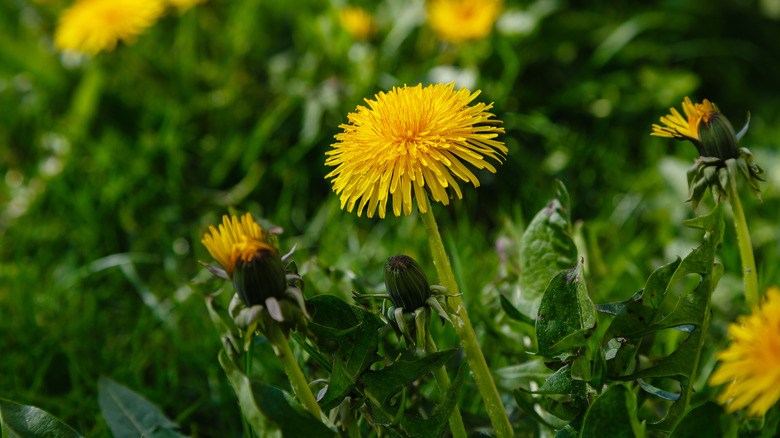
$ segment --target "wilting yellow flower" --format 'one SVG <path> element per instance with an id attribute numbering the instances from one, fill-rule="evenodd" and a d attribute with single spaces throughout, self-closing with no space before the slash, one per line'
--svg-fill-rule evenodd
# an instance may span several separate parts
<path id="1" fill-rule="evenodd" d="M 215 260 L 224 268 L 228 276 L 231 278 L 236 266 L 236 262 L 240 259 L 246 262 L 251 262 L 254 256 L 261 251 L 268 250 L 278 254 L 274 237 L 254 220 L 250 213 L 246 213 L 240 220 L 235 216 L 223 215 L 223 222 L 218 229 L 213 226 L 208 227 L 210 231 L 206 233 L 201 241 Z"/>
<path id="2" fill-rule="evenodd" d="M 152 26 L 164 11 L 164 4 L 157 0 L 77 0 L 74 4 L 64 11 L 61 15 L 55 35 L 55 45 L 62 50 L 73 50 L 94 54 L 104 50 L 113 50 L 119 40 L 129 43 L 150 26 Z"/>
<path id="3" fill-rule="evenodd" d="M 348 6 L 339 11 L 339 20 L 342 27 L 355 39 L 360 40 L 365 39 L 373 35 L 376 31 L 376 24 L 372 16 L 365 10 L 359 7 L 352 6 Z"/>
<path id="4" fill-rule="evenodd" d="M 754 308 L 752 315 L 740 317 L 737 323 L 730 324 L 728 333 L 733 342 L 716 356 L 721 362 L 709 381 L 710 385 L 728 384 L 718 398 L 718 402 L 726 405 L 726 410 L 732 412 L 745 408 L 753 416 L 763 416 L 780 398 L 780 288 L 774 286 L 767 290 L 766 297 L 760 308 Z"/>
<path id="5" fill-rule="evenodd" d="M 427 203 L 423 201 L 426 185 L 432 199 L 445 205 L 449 203 L 448 186 L 461 198 L 462 194 L 455 177 L 479 187 L 478 178 L 464 165 L 463 160 L 479 169 L 496 170 L 484 157 L 501 162 L 508 150 L 502 142 L 494 140 L 504 129 L 493 125 L 503 123 L 498 120 L 490 120 L 492 104 L 480 103 L 468 106 L 481 92 L 471 92 L 464 88 L 454 92 L 454 84 L 438 84 L 424 87 L 420 84 L 414 87 L 394 87 L 392 91 L 375 95 L 375 100 L 364 99 L 370 108 L 358 105 L 356 112 L 348 114 L 349 124 L 339 125 L 345 131 L 336 135 L 337 143 L 333 144 L 325 164 L 338 167 L 325 177 L 333 179 L 333 190 L 340 195 L 341 207 L 351 212 L 359 200 L 358 217 L 368 204 L 368 216 L 372 217 L 378 206 L 379 216 L 384 218 L 388 201 L 391 195 L 393 212 L 397 216 L 411 214 L 413 197 L 417 198 L 418 209 L 425 213 Z"/>
<path id="6" fill-rule="evenodd" d="M 441 39 L 453 43 L 459 43 L 466 40 L 474 40 L 481 39 L 490 34 L 494 23 L 502 10 L 502 2 L 498 0 L 431 0 L 428 4 L 428 21 L 431 27 Z"/>

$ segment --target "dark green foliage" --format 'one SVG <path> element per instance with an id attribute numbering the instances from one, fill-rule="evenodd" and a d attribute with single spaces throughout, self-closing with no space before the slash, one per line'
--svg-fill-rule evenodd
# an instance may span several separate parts
<path id="1" fill-rule="evenodd" d="M 127 388 L 105 377 L 100 377 L 98 381 L 98 399 L 103 416 L 110 428 L 114 438 L 131 438 L 141 436 L 153 438 L 179 438 L 184 436 L 176 432 L 179 427 L 164 415 L 154 404 Z"/>
<path id="2" fill-rule="evenodd" d="M 76 438 L 81 436 L 74 430 L 51 415 L 35 407 L 29 406 L 24 406 L 4 399 L 0 399 L 0 436 L 11 438 L 42 438 L 46 437 L 69 438 Z"/>

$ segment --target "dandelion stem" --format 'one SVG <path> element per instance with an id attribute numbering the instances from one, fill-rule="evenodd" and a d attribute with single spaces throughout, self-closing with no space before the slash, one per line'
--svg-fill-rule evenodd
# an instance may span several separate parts
<path id="1" fill-rule="evenodd" d="M 421 197 L 425 205 L 426 212 L 421 214 L 426 231 L 434 262 L 441 284 L 449 290 L 450 296 L 447 301 L 453 310 L 454 325 L 459 336 L 465 353 L 486 407 L 492 424 L 498 438 L 512 437 L 514 433 L 481 349 L 463 302 L 460 296 L 459 288 L 455 280 L 449 260 L 446 254 L 431 206 L 426 197 Z"/>
<path id="2" fill-rule="evenodd" d="M 252 362 L 254 342 L 250 342 L 246 352 L 245 367 L 246 365 L 245 371 L 246 375 L 251 379 Z M 255 436 L 254 431 L 250 425 L 247 419 L 242 410 L 242 418 L 244 425 L 244 430 L 246 438 L 254 438 Z"/>
<path id="3" fill-rule="evenodd" d="M 734 160 L 727 161 L 729 177 L 730 199 L 733 215 L 741 261 L 745 288 L 745 294 L 747 307 L 751 309 L 758 305 L 759 300 L 758 283 L 753 250 L 745 215 L 742 206 L 737 189 L 737 172 L 736 165 L 732 163 Z"/>
<path id="4" fill-rule="evenodd" d="M 305 409 L 312 413 L 319 421 L 321 418 L 321 410 L 314 396 L 302 371 L 299 366 L 291 349 L 288 341 L 277 324 L 272 321 L 268 326 L 266 335 L 269 341 L 274 345 L 276 354 L 282 362 L 285 370 L 295 394 Z"/>
<path id="5" fill-rule="evenodd" d="M 452 434 L 453 438 L 467 438 L 467 433 L 462 418 L 459 407 L 456 405 L 449 419 L 450 430 Z M 434 369 L 434 374 L 441 395 L 443 398 L 450 386 L 451 382 L 444 366 Z M 427 331 L 425 349 L 427 353 L 434 353 L 438 351 L 429 331 Z"/>

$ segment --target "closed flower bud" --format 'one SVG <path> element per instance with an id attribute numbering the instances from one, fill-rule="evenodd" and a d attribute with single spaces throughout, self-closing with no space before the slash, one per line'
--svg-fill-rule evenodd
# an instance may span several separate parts
<path id="1" fill-rule="evenodd" d="M 273 250 L 261 249 L 249 254 L 243 254 L 236 262 L 232 280 L 234 287 L 244 303 L 248 306 L 265 304 L 267 298 L 282 298 L 286 287 L 286 275 L 283 263 L 279 254 Z"/>
<path id="2" fill-rule="evenodd" d="M 726 117 L 722 113 L 714 112 L 703 116 L 699 123 L 698 134 L 702 156 L 715 157 L 724 160 L 739 157 L 738 142 L 734 129 Z"/>
<path id="3" fill-rule="evenodd" d="M 403 308 L 405 312 L 411 312 L 425 305 L 426 300 L 431 296 L 430 286 L 426 275 L 420 265 L 413 258 L 403 255 L 399 255 L 388 258 L 384 271 L 385 283 L 386 288 L 394 307 L 399 308 Z"/>

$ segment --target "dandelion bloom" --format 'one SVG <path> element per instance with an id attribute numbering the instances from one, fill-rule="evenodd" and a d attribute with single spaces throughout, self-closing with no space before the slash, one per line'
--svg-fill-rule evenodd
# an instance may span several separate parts
<path id="1" fill-rule="evenodd" d="M 352 6 L 348 6 L 339 11 L 339 20 L 341 27 L 345 29 L 354 39 L 361 40 L 366 39 L 371 36 L 376 32 L 376 24 L 372 16 L 365 10 L 359 7 Z"/>
<path id="2" fill-rule="evenodd" d="M 503 142 L 493 140 L 505 129 L 494 126 L 503 122 L 490 119 L 492 104 L 479 103 L 468 106 L 481 92 L 471 92 L 464 88 L 454 92 L 454 85 L 435 84 L 424 88 L 420 84 L 414 87 L 394 87 L 392 91 L 375 95 L 375 100 L 365 99 L 369 107 L 358 106 L 355 112 L 348 115 L 349 123 L 340 125 L 345 131 L 334 136 L 339 142 L 332 145 L 333 149 L 327 152 L 326 166 L 338 166 L 325 177 L 332 178 L 333 190 L 340 195 L 341 207 L 351 212 L 358 203 L 358 217 L 366 206 L 370 218 L 378 208 L 380 218 L 384 218 L 388 201 L 392 196 L 392 209 L 396 216 L 412 214 L 412 199 L 416 198 L 420 212 L 426 212 L 425 191 L 426 185 L 432 199 L 447 205 L 450 199 L 446 189 L 451 187 L 459 199 L 463 196 L 455 177 L 479 187 L 479 179 L 463 164 L 466 162 L 479 169 L 497 170 L 485 159 L 488 157 L 500 163 L 508 151 Z"/>
<path id="3" fill-rule="evenodd" d="M 164 4 L 157 0 L 77 0 L 74 4 L 64 11 L 60 17 L 55 36 L 55 43 L 58 48 L 64 50 L 74 50 L 94 54 L 104 50 L 113 50 L 119 40 L 131 42 L 146 29 L 154 24 L 164 11 Z"/>
<path id="4" fill-rule="evenodd" d="M 728 384 L 718 398 L 718 403 L 727 404 L 726 410 L 732 412 L 745 408 L 753 416 L 763 416 L 780 398 L 780 289 L 776 286 L 768 289 L 765 299 L 760 308 L 754 308 L 752 315 L 740 317 L 737 322 L 729 325 L 729 336 L 733 342 L 716 356 L 720 364 L 709 380 L 710 385 Z"/>
<path id="5" fill-rule="evenodd" d="M 479 40 L 490 34 L 494 23 L 502 9 L 502 2 L 498 0 L 431 0 L 428 4 L 428 22 L 436 34 L 443 40 L 453 43 L 458 43 L 468 40 Z"/>
<path id="6" fill-rule="evenodd" d="M 685 97 L 682 107 L 685 114 L 685 118 L 674 108 L 670 108 L 671 114 L 661 117 L 660 120 L 666 126 L 652 125 L 652 135 L 662 137 L 672 138 L 682 140 L 699 140 L 699 124 L 703 121 L 706 123 L 717 114 L 721 113 L 717 106 L 706 99 L 701 103 L 694 104 L 689 97 Z"/>
<path id="7" fill-rule="evenodd" d="M 213 226 L 208 227 L 210 231 L 206 233 L 201 241 L 215 260 L 224 268 L 228 276 L 232 278 L 239 257 L 243 262 L 251 262 L 254 256 L 262 251 L 270 251 L 278 254 L 274 236 L 260 226 L 252 217 L 250 212 L 241 217 L 241 221 L 235 216 L 229 217 L 223 214 L 223 220 L 218 229 Z"/>

